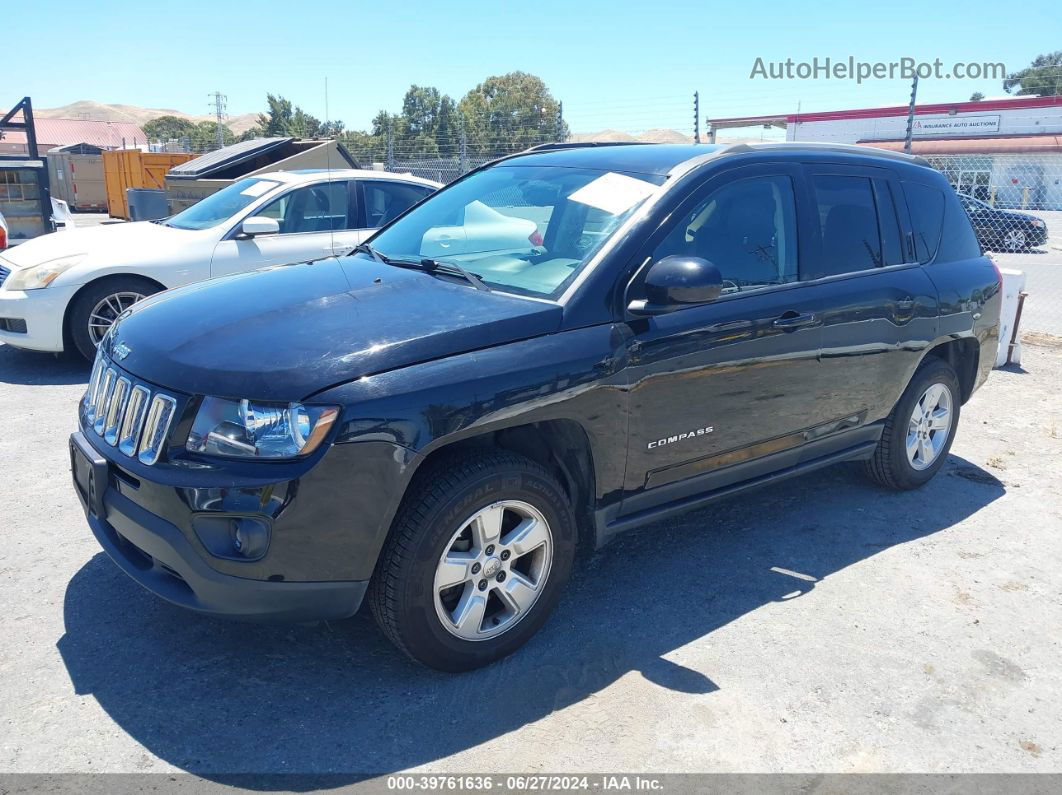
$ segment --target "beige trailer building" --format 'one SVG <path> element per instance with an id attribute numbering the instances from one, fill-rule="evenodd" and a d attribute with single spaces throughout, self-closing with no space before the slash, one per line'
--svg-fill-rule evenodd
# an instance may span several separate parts
<path id="1" fill-rule="evenodd" d="M 102 148 L 90 144 L 82 143 L 50 149 L 47 154 L 50 177 L 50 190 L 53 197 L 67 202 L 71 209 L 86 211 L 107 211 L 108 207 L 103 165 Z"/>
<path id="2" fill-rule="evenodd" d="M 237 143 L 171 168 L 164 178 L 170 213 L 175 214 L 241 178 L 277 171 L 289 171 L 305 169 L 338 169 L 359 168 L 358 162 L 335 140 L 298 140 L 289 137 L 257 139 Z"/>

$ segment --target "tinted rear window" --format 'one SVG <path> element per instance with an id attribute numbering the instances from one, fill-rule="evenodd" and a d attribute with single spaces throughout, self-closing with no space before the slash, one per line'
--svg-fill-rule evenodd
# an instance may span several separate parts
<path id="1" fill-rule="evenodd" d="M 811 278 L 854 272 L 882 266 L 882 249 L 875 201 L 871 180 L 860 176 L 816 175 L 813 179 L 821 232 L 822 250 L 819 262 L 809 269 Z"/>
<path id="2" fill-rule="evenodd" d="M 981 247 L 973 230 L 969 217 L 957 198 L 948 199 L 944 210 L 943 231 L 936 259 L 939 262 L 948 262 L 976 258 L 982 255 Z"/>
<path id="3" fill-rule="evenodd" d="M 935 187 L 918 183 L 904 182 L 903 185 L 910 213 L 914 239 L 915 259 L 919 262 L 927 262 L 935 256 L 941 235 L 944 205 L 944 193 Z"/>

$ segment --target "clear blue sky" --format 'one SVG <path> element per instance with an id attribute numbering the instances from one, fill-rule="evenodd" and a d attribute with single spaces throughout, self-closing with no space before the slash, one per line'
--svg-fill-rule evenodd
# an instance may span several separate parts
<path id="1" fill-rule="evenodd" d="M 325 117 L 324 82 L 328 78 L 331 116 L 355 128 L 365 127 L 379 108 L 398 110 L 402 95 L 411 83 L 433 85 L 457 98 L 487 76 L 519 69 L 539 75 L 562 102 L 573 131 L 693 126 L 689 95 L 700 90 L 703 115 L 726 116 L 795 111 L 799 102 L 803 111 L 906 103 L 909 86 L 899 79 L 866 82 L 827 80 L 763 81 L 748 78 L 757 55 L 769 61 L 853 56 L 864 61 L 894 61 L 905 55 L 920 60 L 1003 62 L 1010 71 L 1025 67 L 1036 54 L 1062 48 L 1062 19 L 1057 0 L 1031 0 L 1011 5 L 980 0 L 858 3 L 851 0 L 820 3 L 764 2 L 721 6 L 702 0 L 542 0 L 520 3 L 492 0 L 361 2 L 255 0 L 242 3 L 194 0 L 171 3 L 53 0 L 33 14 L 4 12 L 5 68 L 0 103 L 7 107 L 27 93 L 38 107 L 54 107 L 82 99 L 207 113 L 209 92 L 218 89 L 227 94 L 230 114 L 260 111 L 267 91 L 282 94 L 318 117 Z M 924 102 L 966 100 L 977 89 L 992 97 L 1004 93 L 998 80 L 923 80 L 919 100 Z"/>

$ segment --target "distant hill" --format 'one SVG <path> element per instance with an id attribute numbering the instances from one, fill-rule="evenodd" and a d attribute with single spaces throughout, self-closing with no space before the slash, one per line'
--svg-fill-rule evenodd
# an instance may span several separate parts
<path id="1" fill-rule="evenodd" d="M 197 123 L 201 121 L 214 121 L 214 116 L 206 114 L 195 115 L 172 109 L 143 108 L 138 106 L 119 104 L 106 104 L 88 100 L 82 100 L 57 108 L 44 109 L 34 108 L 34 115 L 40 118 L 59 118 L 119 122 L 131 122 L 139 125 L 161 116 L 170 115 Z M 256 125 L 258 114 L 250 113 L 228 117 L 225 123 L 237 136 Z"/>
<path id="2" fill-rule="evenodd" d="M 613 129 L 607 129 L 593 133 L 574 133 L 569 136 L 569 141 L 579 143 L 595 141 L 610 142 L 637 142 L 683 144 L 693 144 L 693 137 L 673 129 L 653 129 L 638 133 L 630 133 Z M 784 140 L 784 134 L 781 138 L 777 133 L 767 138 L 757 135 L 753 136 L 727 135 L 725 131 L 717 137 L 718 143 L 732 144 L 739 143 L 756 143 L 765 140 Z M 707 142 L 707 137 L 702 132 L 702 141 Z"/>

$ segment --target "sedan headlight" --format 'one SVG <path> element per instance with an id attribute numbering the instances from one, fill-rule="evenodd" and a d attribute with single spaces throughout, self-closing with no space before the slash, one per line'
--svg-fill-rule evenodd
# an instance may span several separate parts
<path id="1" fill-rule="evenodd" d="M 231 457 L 280 459 L 306 456 L 319 446 L 339 414 L 339 408 L 332 406 L 317 406 L 294 403 L 279 404 L 206 397 L 201 404 L 188 437 L 186 448 L 192 452 Z"/>
<path id="2" fill-rule="evenodd" d="M 12 271 L 6 282 L 7 290 L 30 290 L 48 287 L 59 275 L 76 266 L 87 256 L 83 253 L 63 257 Z"/>
<path id="3" fill-rule="evenodd" d="M 1045 222 L 1039 219 L 1033 219 L 1030 221 L 1030 225 L 1035 228 L 1045 228 Z"/>

